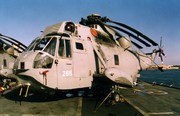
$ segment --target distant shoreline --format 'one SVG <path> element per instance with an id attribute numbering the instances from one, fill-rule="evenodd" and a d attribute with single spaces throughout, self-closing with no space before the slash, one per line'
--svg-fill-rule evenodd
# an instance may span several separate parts
<path id="1" fill-rule="evenodd" d="M 180 69 L 180 66 L 178 65 L 165 65 L 159 64 L 161 65 L 153 65 L 146 69 L 149 70 L 158 70 L 158 67 L 162 67 L 162 69 L 178 69 L 176 70 Z"/>

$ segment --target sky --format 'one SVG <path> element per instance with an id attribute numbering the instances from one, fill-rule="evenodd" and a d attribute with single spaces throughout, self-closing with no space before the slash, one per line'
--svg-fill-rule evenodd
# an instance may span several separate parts
<path id="1" fill-rule="evenodd" d="M 28 46 L 31 42 L 34 39 L 42 34 L 40 31 L 43 31 L 47 26 L 65 21 L 72 21 L 78 24 L 82 17 L 86 19 L 88 15 L 93 13 L 101 15 L 103 17 L 105 16 L 112 20 L 128 25 L 134 28 L 155 41 L 155 42 L 160 43 L 161 36 L 162 38 L 164 47 L 163 48 L 165 53 L 167 57 L 162 59 L 164 59 L 164 64 L 171 65 L 180 65 L 180 12 L 180 0 L 0 0 L 0 33 L 14 38 Z M 158 64 L 161 63 L 159 59 L 157 59 L 154 61 Z M 152 48 L 144 48 L 145 51 L 151 50 L 152 52 Z M 158 47 L 155 48 L 158 49 Z"/>

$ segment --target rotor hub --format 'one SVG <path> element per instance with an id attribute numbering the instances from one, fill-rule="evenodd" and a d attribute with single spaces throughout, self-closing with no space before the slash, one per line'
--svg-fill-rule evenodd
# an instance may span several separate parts
<path id="1" fill-rule="evenodd" d="M 91 14 L 87 16 L 88 21 L 89 20 L 93 20 L 100 19 L 102 17 L 100 15 L 96 14 Z"/>

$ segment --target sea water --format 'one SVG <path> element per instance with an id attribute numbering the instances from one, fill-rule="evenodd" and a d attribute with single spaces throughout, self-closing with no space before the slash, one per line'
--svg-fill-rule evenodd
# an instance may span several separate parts
<path id="1" fill-rule="evenodd" d="M 164 70 L 164 72 L 162 72 L 159 70 L 149 70 L 140 72 L 140 78 L 137 79 L 143 81 L 145 81 L 146 82 L 158 84 L 163 86 L 167 86 L 171 87 L 180 88 L 180 70 L 175 70 L 175 69 L 173 70 Z"/>

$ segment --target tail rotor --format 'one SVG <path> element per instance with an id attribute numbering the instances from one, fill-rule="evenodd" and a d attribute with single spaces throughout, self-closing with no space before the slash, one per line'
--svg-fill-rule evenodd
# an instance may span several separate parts
<path id="1" fill-rule="evenodd" d="M 160 43 L 160 47 L 158 44 L 159 51 L 158 49 L 159 55 L 159 59 L 161 59 L 161 63 L 163 64 L 163 59 L 162 54 L 165 58 L 166 56 L 163 49 L 161 49 L 165 46 L 163 45 L 162 47 L 162 36 L 161 38 Z"/>

